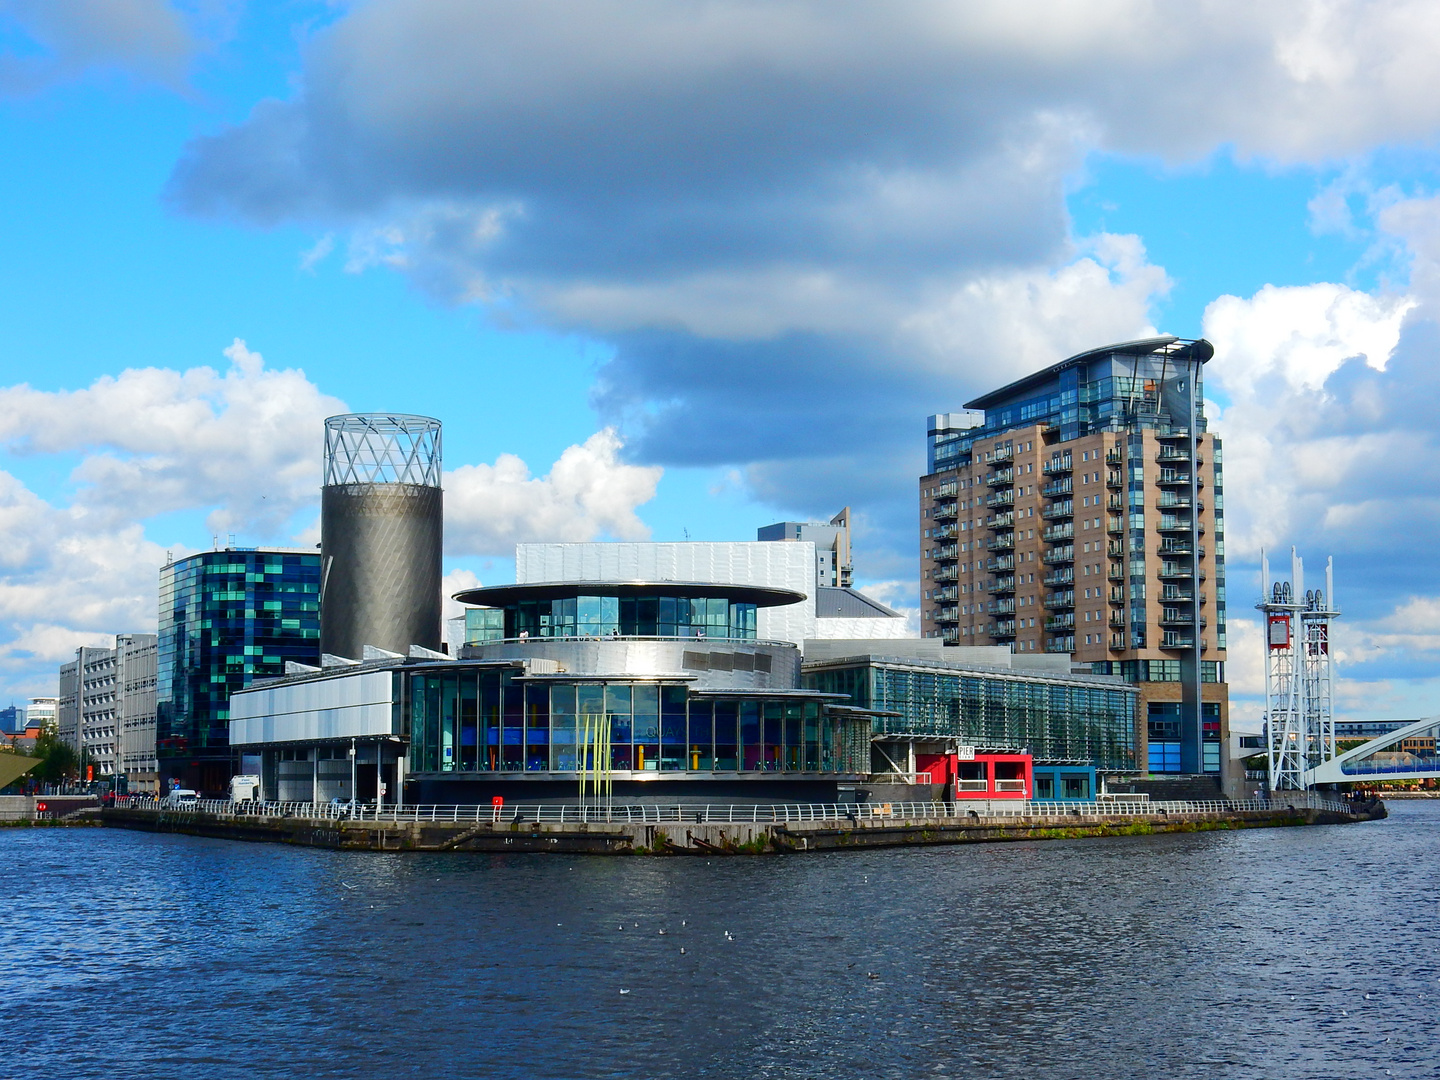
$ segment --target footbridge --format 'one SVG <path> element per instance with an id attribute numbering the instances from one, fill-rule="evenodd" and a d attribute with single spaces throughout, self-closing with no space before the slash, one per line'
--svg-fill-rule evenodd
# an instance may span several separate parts
<path id="1" fill-rule="evenodd" d="M 1330 758 L 1304 771 L 1305 785 L 1404 780 L 1440 779 L 1440 755 L 1437 751 L 1437 738 L 1440 734 L 1440 715 L 1419 719 Z"/>

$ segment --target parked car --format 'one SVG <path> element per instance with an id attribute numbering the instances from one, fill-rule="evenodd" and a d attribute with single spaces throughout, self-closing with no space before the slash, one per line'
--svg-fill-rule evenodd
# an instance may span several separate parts
<path id="1" fill-rule="evenodd" d="M 194 789 L 176 788 L 171 790 L 165 801 L 172 805 L 192 805 L 198 802 L 199 795 Z"/>

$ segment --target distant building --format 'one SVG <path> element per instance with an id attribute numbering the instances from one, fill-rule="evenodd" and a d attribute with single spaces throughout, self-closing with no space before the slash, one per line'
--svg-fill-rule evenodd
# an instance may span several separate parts
<path id="1" fill-rule="evenodd" d="M 28 726 L 36 728 L 42 733 L 46 731 L 53 735 L 57 733 L 58 719 L 58 698 L 51 696 L 38 696 L 30 698 L 25 710 L 25 718 Z"/>
<path id="2" fill-rule="evenodd" d="M 1166 336 L 1089 350 L 968 402 L 969 412 L 931 416 L 928 428 L 928 473 L 920 479 L 922 634 L 955 645 L 1004 645 L 1020 655 L 1047 653 L 1069 655 L 1098 674 L 1115 675 L 1138 686 L 1142 705 L 1136 733 L 1137 767 L 1150 773 L 1222 774 L 1227 722 L 1223 476 L 1220 441 L 1207 430 L 1202 389 L 1203 364 L 1214 354 L 1210 343 Z"/>
<path id="3" fill-rule="evenodd" d="M 125 776 L 129 791 L 159 793 L 156 722 L 156 702 L 158 639 L 154 634 L 117 635 L 116 651 L 116 675 L 119 692 L 119 722 L 120 744 L 117 774 Z"/>
<path id="4" fill-rule="evenodd" d="M 0 711 L 0 734 L 11 736 L 23 734 L 25 727 L 25 718 L 24 709 L 11 705 Z"/>
<path id="5" fill-rule="evenodd" d="M 222 794 L 233 771 L 229 736 L 229 695 L 257 678 L 283 675 L 286 663 L 319 664 L 321 556 L 314 550 L 228 548 L 199 553 L 161 568 L 156 692 L 157 758 L 160 785 L 167 789 L 172 780 L 205 793 Z"/>
<path id="6" fill-rule="evenodd" d="M 850 508 L 846 507 L 827 522 L 782 522 L 759 528 L 757 532 L 757 540 L 766 542 L 783 541 L 811 542 L 815 547 L 816 586 L 823 588 L 849 588 L 852 584 L 853 570 L 850 539 Z"/>

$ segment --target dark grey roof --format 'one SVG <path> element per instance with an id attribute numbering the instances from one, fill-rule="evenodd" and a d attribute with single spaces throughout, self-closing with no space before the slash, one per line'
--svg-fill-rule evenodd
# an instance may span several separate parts
<path id="1" fill-rule="evenodd" d="M 821 618 L 853 618 L 902 617 L 899 613 L 853 589 L 821 586 L 816 589 L 816 615 Z"/>

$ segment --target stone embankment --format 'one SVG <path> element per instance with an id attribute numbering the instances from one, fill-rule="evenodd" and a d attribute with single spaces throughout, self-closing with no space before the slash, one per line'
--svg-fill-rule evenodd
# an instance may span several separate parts
<path id="1" fill-rule="evenodd" d="M 512 818 L 459 821 L 409 820 L 355 820 L 182 809 L 106 808 L 99 816 L 106 827 L 347 850 L 455 852 L 541 852 L 575 854 L 713 855 L 814 852 L 884 847 L 1058 839 L 1348 823 L 1385 817 L 1382 801 L 1324 806 L 1237 804 L 1237 809 L 1182 807 L 1110 814 L 1095 806 L 1071 813 L 983 817 L 967 814 L 884 814 L 865 807 L 863 813 L 808 820 L 772 821 L 713 821 L 699 811 L 689 820 L 642 821 L 534 821 Z"/>

